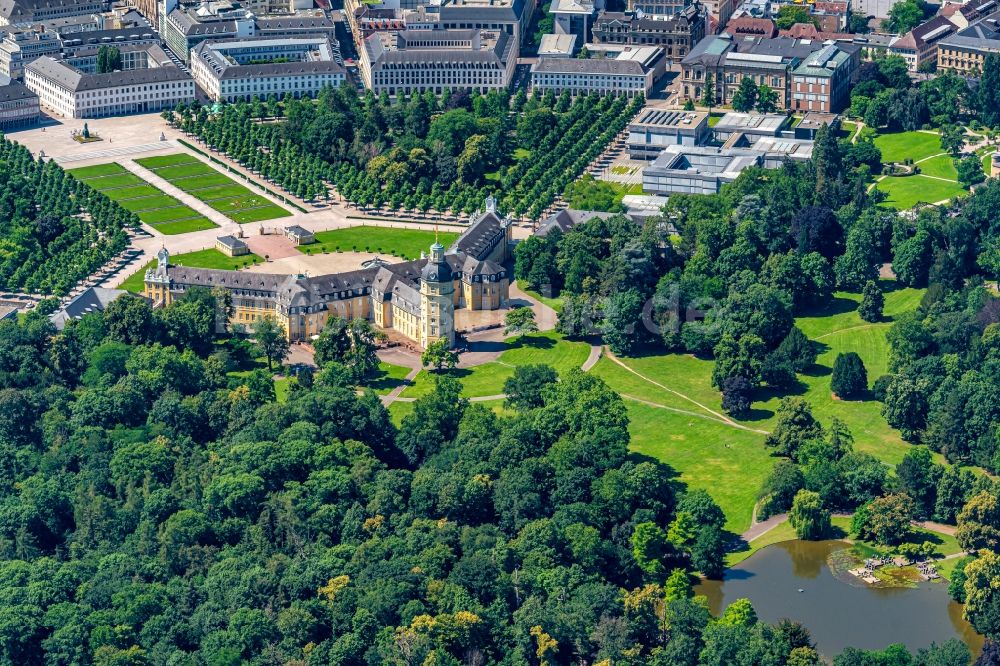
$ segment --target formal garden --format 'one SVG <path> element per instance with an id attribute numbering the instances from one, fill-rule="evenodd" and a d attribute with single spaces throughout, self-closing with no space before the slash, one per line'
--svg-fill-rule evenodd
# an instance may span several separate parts
<path id="1" fill-rule="evenodd" d="M 338 197 L 365 210 L 425 215 L 430 211 L 457 216 L 471 214 L 490 193 L 498 195 L 500 209 L 515 216 L 537 219 L 546 209 L 627 124 L 645 100 L 592 96 L 516 95 L 493 91 L 485 95 L 456 92 L 437 97 L 430 93 L 392 101 L 386 96 L 360 95 L 350 86 L 324 90 L 316 100 L 257 100 L 226 105 L 216 114 L 203 107 L 181 107 L 164 115 L 172 123 L 271 182 L 308 201 L 327 201 L 333 187 Z M 280 116 L 281 122 L 263 122 Z"/>
<path id="2" fill-rule="evenodd" d="M 428 229 L 392 228 L 362 225 L 348 228 L 316 232 L 316 243 L 302 246 L 298 249 L 307 255 L 332 252 L 364 252 L 410 260 L 419 259 L 422 253 L 427 253 L 436 239 L 447 248 L 460 236 L 458 232 L 444 231 L 438 232 Z"/>
<path id="3" fill-rule="evenodd" d="M 189 154 L 178 153 L 170 155 L 136 159 L 136 163 L 146 168 L 235 222 L 240 224 L 263 221 L 290 216 L 288 211 L 257 194 Z"/>
<path id="4" fill-rule="evenodd" d="M 215 224 L 196 211 L 143 180 L 115 162 L 73 169 L 67 172 L 117 202 L 124 208 L 135 213 L 140 220 L 166 235 L 179 234 L 213 228 Z"/>

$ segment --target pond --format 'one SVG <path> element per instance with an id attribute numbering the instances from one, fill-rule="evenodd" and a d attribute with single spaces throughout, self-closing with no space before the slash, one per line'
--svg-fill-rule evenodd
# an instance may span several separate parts
<path id="1" fill-rule="evenodd" d="M 913 587 L 871 587 L 848 575 L 836 576 L 827 562 L 831 554 L 851 546 L 843 541 L 808 542 L 795 540 L 766 547 L 726 573 L 723 581 L 704 581 L 696 587 L 696 593 L 707 596 L 712 613 L 717 614 L 736 599 L 748 597 L 762 620 L 772 623 L 788 618 L 798 621 L 809 629 L 820 653 L 830 659 L 848 646 L 866 649 L 881 649 L 892 643 L 904 643 L 911 651 L 955 638 L 965 641 L 975 654 L 981 650 L 983 640 L 962 617 L 962 607 L 947 596 L 947 582 L 922 582 Z"/>

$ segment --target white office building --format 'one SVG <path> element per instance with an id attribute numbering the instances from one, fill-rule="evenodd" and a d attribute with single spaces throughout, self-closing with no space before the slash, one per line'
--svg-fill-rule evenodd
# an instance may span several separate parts
<path id="1" fill-rule="evenodd" d="M 286 92 L 294 97 L 313 96 L 326 86 L 337 87 L 345 81 L 345 70 L 339 62 L 339 51 L 326 35 L 308 38 L 254 39 L 220 42 L 202 42 L 192 51 L 191 70 L 196 83 L 214 100 L 229 102 L 256 97 L 263 99 L 273 95 L 281 98 Z"/>
<path id="2" fill-rule="evenodd" d="M 567 89 L 572 95 L 595 93 L 630 96 L 647 95 L 656 81 L 665 71 L 665 58 L 663 49 L 659 47 L 625 47 L 615 58 L 540 58 L 531 68 L 531 85 L 533 90 L 553 91 L 558 94 Z"/>
<path id="3" fill-rule="evenodd" d="M 135 113 L 153 112 L 173 108 L 179 103 L 188 103 L 195 97 L 195 83 L 188 74 L 169 63 L 158 62 L 150 58 L 146 68 L 99 74 L 87 74 L 68 64 L 45 56 L 34 61 L 25 68 L 25 85 L 38 96 L 42 106 L 65 118 L 88 118 Z"/>
<path id="4" fill-rule="evenodd" d="M 360 72 L 367 87 L 378 93 L 385 91 L 390 95 L 429 91 L 440 94 L 447 90 L 476 90 L 482 92 L 492 89 L 506 89 L 510 83 L 516 63 L 517 45 L 514 37 L 508 33 L 471 29 L 444 30 L 440 29 L 422 30 L 407 29 L 396 33 L 381 32 L 373 34 L 366 39 L 360 51 Z"/>

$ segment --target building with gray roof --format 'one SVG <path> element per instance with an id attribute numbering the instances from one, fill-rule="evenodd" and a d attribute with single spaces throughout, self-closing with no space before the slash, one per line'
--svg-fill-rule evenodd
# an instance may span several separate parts
<path id="1" fill-rule="evenodd" d="M 59 18 L 88 15 L 102 12 L 107 9 L 109 3 L 104 0 L 0 0 L 0 26 L 13 25 L 26 25 Z"/>
<path id="2" fill-rule="evenodd" d="M 635 47 L 625 46 L 614 58 L 540 58 L 531 68 L 531 86 L 533 90 L 553 91 L 557 94 L 568 90 L 572 95 L 587 94 L 593 92 L 631 97 L 648 94 L 657 80 L 664 74 L 666 60 L 663 49 L 656 47 Z"/>
<path id="3" fill-rule="evenodd" d="M 287 93 L 294 97 L 313 96 L 326 86 L 338 87 L 346 80 L 346 72 L 339 61 L 340 53 L 328 36 L 287 38 L 253 38 L 220 42 L 210 40 L 202 42 L 192 51 L 191 70 L 193 78 L 212 100 L 219 101 L 249 100 L 254 97 L 264 99 L 272 95 L 280 97 Z"/>
<path id="4" fill-rule="evenodd" d="M 31 91 L 22 83 L 5 76 L 0 75 L 0 129 L 8 129 L 38 123 L 40 113 L 38 96 Z"/>
<path id="5" fill-rule="evenodd" d="M 435 243 L 428 257 L 391 264 L 384 261 L 369 261 L 359 270 L 320 276 L 274 274 L 193 268 L 170 264 L 168 252 L 163 248 L 157 256 L 157 266 L 144 273 L 145 294 L 157 306 L 168 305 L 193 287 L 224 288 L 232 293 L 234 310 L 229 323 L 251 329 L 262 317 L 275 317 L 292 341 L 304 341 L 317 337 L 331 317 L 362 318 L 373 321 L 378 327 L 397 334 L 422 348 L 442 337 L 454 340 L 454 309 L 493 310 L 507 306 L 509 276 L 503 264 L 511 258 L 511 221 L 497 213 L 495 200 L 489 197 L 484 211 L 474 214 L 469 226 L 449 249 Z"/>
<path id="6" fill-rule="evenodd" d="M 989 53 L 1000 53 L 1000 10 L 960 31 L 945 37 L 937 43 L 937 66 L 939 71 L 950 71 L 961 75 L 976 76 L 982 72 L 984 60 Z"/>
<path id="7" fill-rule="evenodd" d="M 147 49 L 145 67 L 99 74 L 83 72 L 69 64 L 46 56 L 33 61 L 25 70 L 25 85 L 39 97 L 41 104 L 60 116 L 68 118 L 90 118 L 122 114 L 152 112 L 174 108 L 177 104 L 189 102 L 196 95 L 194 82 L 188 74 L 175 66 L 157 46 Z"/>
<path id="8" fill-rule="evenodd" d="M 665 49 L 667 57 L 673 62 L 680 62 L 700 40 L 704 39 L 707 21 L 705 6 L 698 2 L 693 2 L 676 13 L 663 16 L 650 16 L 634 12 L 633 13 L 602 11 L 594 23 L 592 31 L 594 42 L 605 43 L 658 46 Z"/>
<path id="9" fill-rule="evenodd" d="M 445 89 L 456 90 L 463 89 L 484 92 L 493 89 L 506 89 L 512 79 L 517 57 L 517 44 L 512 36 L 502 31 L 497 32 L 475 29 L 437 29 L 427 30 L 407 29 L 395 33 L 379 32 L 366 38 L 360 50 L 360 72 L 366 86 L 377 93 L 386 92 L 391 95 L 430 91 L 440 95 Z"/>
<path id="10" fill-rule="evenodd" d="M 765 84 L 778 93 L 777 105 L 782 110 L 791 106 L 791 72 L 808 56 L 824 47 L 824 43 L 816 40 L 802 40 L 784 36 L 774 38 L 746 37 L 738 39 L 724 33 L 707 37 L 697 44 L 681 62 L 681 80 L 682 96 L 687 99 L 700 100 L 704 97 L 706 82 L 710 76 L 715 89 L 714 95 L 716 104 L 723 105 L 731 104 L 733 96 L 743 78 L 751 77 L 759 84 Z"/>
<path id="11" fill-rule="evenodd" d="M 841 111 L 849 102 L 851 86 L 855 83 L 860 65 L 860 46 L 855 44 L 831 43 L 805 58 L 791 73 L 791 107 L 794 111 L 803 112 L 835 113 Z"/>
<path id="12" fill-rule="evenodd" d="M 110 303 L 129 292 L 124 290 L 99 287 L 90 287 L 71 300 L 62 308 L 48 317 L 57 330 L 63 330 L 70 320 L 78 320 L 87 315 L 103 312 Z"/>

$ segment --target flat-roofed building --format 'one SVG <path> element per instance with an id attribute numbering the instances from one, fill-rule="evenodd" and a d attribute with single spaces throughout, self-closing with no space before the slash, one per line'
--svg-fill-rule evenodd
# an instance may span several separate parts
<path id="1" fill-rule="evenodd" d="M 287 93 L 296 98 L 315 95 L 326 86 L 339 87 L 346 79 L 345 69 L 338 61 L 340 49 L 335 49 L 327 36 L 272 39 L 254 38 L 221 42 L 207 41 L 201 43 L 192 51 L 191 64 L 192 77 L 211 99 L 218 101 L 248 100 L 254 97 L 261 99 L 274 95 L 280 98 Z"/>
<path id="2" fill-rule="evenodd" d="M 555 34 L 577 35 L 581 40 L 586 41 L 589 35 L 593 21 L 598 11 L 604 8 L 604 0 L 552 0 L 549 7 L 549 12 L 553 18 L 553 29 Z"/>
<path id="3" fill-rule="evenodd" d="M 541 38 L 537 53 L 539 58 L 572 58 L 576 50 L 577 36 L 572 34 L 545 34 Z"/>
<path id="4" fill-rule="evenodd" d="M 975 24 L 946 37 L 938 42 L 937 65 L 939 71 L 949 71 L 966 76 L 978 76 L 982 71 L 984 60 L 989 53 L 1000 53 L 1000 10 Z"/>
<path id="5" fill-rule="evenodd" d="M 250 251 L 248 246 L 243 240 L 232 235 L 225 235 L 217 238 L 215 245 L 216 249 L 230 257 L 240 256 L 249 254 Z"/>
<path id="6" fill-rule="evenodd" d="M 744 169 L 755 166 L 763 166 L 765 156 L 757 150 L 709 147 L 669 146 L 648 166 L 642 169 L 642 184 L 644 193 L 666 195 L 678 193 L 691 194 L 716 194 L 724 184 L 733 182 Z"/>
<path id="7" fill-rule="evenodd" d="M 840 44 L 834 43 L 824 47 L 815 53 L 808 56 L 792 71 L 791 88 L 791 108 L 798 112 L 810 112 L 833 113 L 841 111 L 849 102 L 851 86 L 856 79 L 860 61 L 861 46 L 850 44 Z"/>
<path id="8" fill-rule="evenodd" d="M 25 68 L 25 84 L 39 97 L 41 104 L 58 115 L 68 118 L 92 118 L 105 116 L 152 112 L 174 108 L 177 104 L 190 102 L 195 97 L 195 84 L 191 77 L 168 60 L 164 62 L 149 58 L 146 68 L 100 74 L 86 74 L 66 63 L 45 56 L 34 61 Z M 149 54 L 155 49 L 162 53 L 157 47 L 151 47 Z"/>
<path id="9" fill-rule="evenodd" d="M 621 95 L 632 97 L 639 95 L 648 95 L 654 84 L 665 72 L 665 56 L 663 50 L 657 47 L 626 47 L 617 56 L 610 58 L 539 59 L 531 68 L 531 85 L 533 90 L 561 92 L 568 91 L 573 95 L 587 94 L 591 93 Z"/>
<path id="10" fill-rule="evenodd" d="M 665 16 L 646 16 L 641 14 L 620 12 L 603 12 L 597 17 L 592 30 L 593 39 L 596 43 L 611 44 L 623 44 L 643 46 L 658 46 L 665 49 L 667 57 L 673 62 L 681 61 L 699 41 L 704 38 L 706 27 L 706 11 L 704 5 L 694 2 L 678 13 Z"/>
<path id="11" fill-rule="evenodd" d="M 733 134 L 741 134 L 747 137 L 751 144 L 762 138 L 780 136 L 785 129 L 790 125 L 791 120 L 786 114 L 765 114 L 753 112 L 748 113 L 736 112 L 727 112 L 722 116 L 711 130 L 716 140 L 725 143 Z"/>
<path id="12" fill-rule="evenodd" d="M 30 90 L 22 83 L 5 76 L 0 76 L 0 129 L 9 129 L 38 123 L 40 113 L 38 96 Z"/>
<path id="13" fill-rule="evenodd" d="M 360 51 L 360 72 L 366 86 L 377 93 L 384 91 L 391 95 L 429 91 L 440 94 L 447 90 L 473 90 L 484 92 L 493 89 L 506 89 L 510 83 L 517 60 L 517 45 L 510 34 L 476 29 L 422 30 L 407 29 L 396 33 L 374 33 L 365 40 Z"/>
<path id="14" fill-rule="evenodd" d="M 205 2 L 197 8 L 187 8 L 179 6 L 177 0 L 165 0 L 159 4 L 160 17 L 159 30 L 163 41 L 169 50 L 185 63 L 189 63 L 191 50 L 201 42 L 209 40 L 222 41 L 256 36 L 256 23 L 254 15 L 241 7 L 230 2 Z"/>
<path id="15" fill-rule="evenodd" d="M 890 54 L 902 56 L 906 61 L 909 71 L 915 72 L 928 63 L 936 63 L 938 43 L 942 40 L 956 32 L 956 26 L 943 16 L 936 16 L 913 29 L 891 44 L 887 49 Z"/>
<path id="16" fill-rule="evenodd" d="M 630 159 L 654 160 L 665 147 L 673 145 L 693 146 L 702 144 L 709 137 L 708 120 L 708 113 L 691 111 L 646 108 L 639 114 L 638 119 L 629 125 L 627 142 Z"/>

